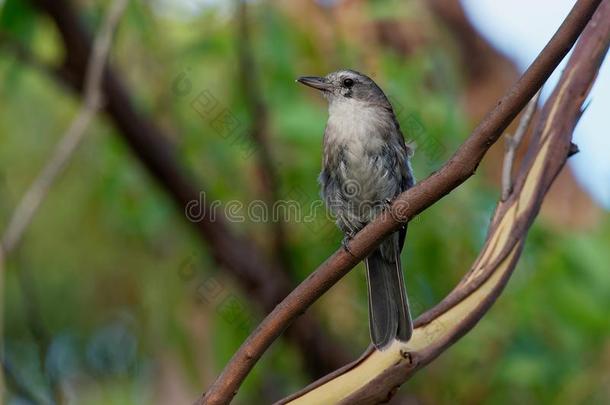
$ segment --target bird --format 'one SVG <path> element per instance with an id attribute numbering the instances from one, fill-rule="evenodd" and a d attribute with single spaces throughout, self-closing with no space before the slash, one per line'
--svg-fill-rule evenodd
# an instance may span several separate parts
<path id="1" fill-rule="evenodd" d="M 328 103 L 328 118 L 324 132 L 322 170 L 318 179 L 321 189 L 321 196 L 344 236 L 342 244 L 349 253 L 349 240 L 367 224 L 373 220 L 386 208 L 397 195 L 413 186 L 415 181 L 410 162 L 413 152 L 411 145 L 406 143 L 390 101 L 381 89 L 370 77 L 351 69 L 346 69 L 331 73 L 323 77 L 311 76 L 300 76 L 297 81 L 322 92 Z M 407 230 L 405 226 L 389 236 L 364 259 L 368 291 L 369 326 L 372 343 L 380 351 L 389 347 L 394 340 L 406 342 L 411 338 L 413 327 L 401 264 L 400 254 L 404 244 Z"/>

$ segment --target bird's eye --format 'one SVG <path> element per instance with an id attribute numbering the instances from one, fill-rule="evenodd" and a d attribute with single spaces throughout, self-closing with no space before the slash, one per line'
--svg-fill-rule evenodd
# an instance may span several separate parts
<path id="1" fill-rule="evenodd" d="M 352 87 L 354 83 L 353 79 L 347 78 L 343 80 L 343 85 L 348 88 Z"/>

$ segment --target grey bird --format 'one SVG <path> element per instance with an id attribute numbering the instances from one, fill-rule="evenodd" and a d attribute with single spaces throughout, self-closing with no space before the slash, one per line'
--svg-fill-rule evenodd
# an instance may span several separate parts
<path id="1" fill-rule="evenodd" d="M 344 234 L 343 246 L 347 249 L 348 240 L 381 213 L 396 196 L 415 184 L 409 160 L 413 152 L 405 142 L 391 104 L 379 86 L 364 74 L 351 70 L 340 70 L 323 77 L 305 76 L 298 78 L 298 82 L 322 91 L 329 104 L 329 116 L 324 133 L 323 150 L 323 168 L 319 178 L 322 196 L 331 213 L 337 218 L 337 224 Z M 391 235 L 365 259 L 369 304 L 369 325 L 372 342 L 379 351 L 387 348 L 393 340 L 409 341 L 412 333 L 412 324 L 400 261 L 400 253 L 405 242 L 406 227 Z"/>

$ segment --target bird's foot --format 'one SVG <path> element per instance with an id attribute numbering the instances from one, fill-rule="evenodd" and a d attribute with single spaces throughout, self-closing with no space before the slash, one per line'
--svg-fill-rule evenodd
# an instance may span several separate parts
<path id="1" fill-rule="evenodd" d="M 394 200 L 393 199 L 385 198 L 382 205 L 383 206 L 383 210 L 388 212 L 392 215 L 394 214 L 390 211 L 391 209 L 392 204 Z M 406 224 L 402 224 L 400 228 L 401 229 L 406 229 Z"/>
<path id="2" fill-rule="evenodd" d="M 352 256 L 356 257 L 355 256 L 349 247 L 349 243 L 351 240 L 355 235 L 355 233 L 351 232 L 350 233 L 346 233 L 341 243 L 342 246 L 344 250 Z"/>

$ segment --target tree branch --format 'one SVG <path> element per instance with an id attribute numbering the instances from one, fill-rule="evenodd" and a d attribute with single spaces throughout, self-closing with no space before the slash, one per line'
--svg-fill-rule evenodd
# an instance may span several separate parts
<path id="1" fill-rule="evenodd" d="M 502 192 L 501 197 L 503 201 L 507 199 L 511 193 L 513 188 L 512 177 L 512 170 L 516 151 L 521 143 L 524 136 L 525 135 L 530 124 L 537 106 L 538 100 L 540 96 L 541 90 L 539 90 L 529 103 L 521 118 L 518 128 L 513 136 L 507 135 L 505 136 L 506 148 L 502 171 Z"/>
<path id="2" fill-rule="evenodd" d="M 352 239 L 349 245 L 350 254 L 342 249 L 337 251 L 321 265 L 269 314 L 234 355 L 219 377 L 198 402 L 206 404 L 223 404 L 229 402 L 244 379 L 262 354 L 290 323 L 303 312 L 325 292 L 358 263 L 389 234 L 396 231 L 403 224 L 439 200 L 474 174 L 481 160 L 491 145 L 497 140 L 508 125 L 539 89 L 570 49 L 599 5 L 600 0 L 579 0 L 557 32 L 521 78 L 508 92 L 443 167 L 426 179 L 400 195 L 386 212 L 368 225 Z"/>
<path id="3" fill-rule="evenodd" d="M 175 202 L 181 210 L 200 200 L 200 188 L 195 187 L 190 177 L 175 159 L 172 146 L 167 142 L 168 137 L 152 122 L 137 112 L 126 89 L 113 68 L 106 66 L 102 87 L 105 100 L 105 110 L 114 123 L 118 133 L 123 137 L 135 155 Z M 232 232 L 224 217 L 211 215 L 208 203 L 214 199 L 206 193 L 206 200 L 200 202 L 201 221 L 190 221 L 197 233 L 209 246 L 213 259 L 228 271 L 253 301 L 259 303 L 265 312 L 269 311 L 291 291 L 292 282 L 278 264 L 266 257 L 251 240 Z M 90 35 L 83 27 L 70 3 L 65 0 L 30 0 L 41 10 L 50 16 L 56 25 L 65 48 L 66 59 L 59 73 L 62 80 L 78 91 L 82 91 L 86 57 L 91 47 Z M 329 372 L 348 361 L 343 350 L 331 341 L 320 325 L 310 316 L 305 316 L 287 331 L 287 336 L 299 349 L 309 373 L 317 377 Z"/>
<path id="4" fill-rule="evenodd" d="M 56 178 L 67 164 L 86 133 L 88 127 L 102 105 L 101 83 L 103 71 L 110 48 L 114 31 L 126 5 L 128 0 L 114 0 L 96 37 L 86 71 L 85 78 L 85 86 L 82 105 L 78 114 L 72 122 L 69 128 L 61 138 L 52 156 L 21 199 L 9 221 L 7 228 L 1 240 L 5 255 L 9 254 L 17 245 L 40 205 L 47 195 Z"/>

